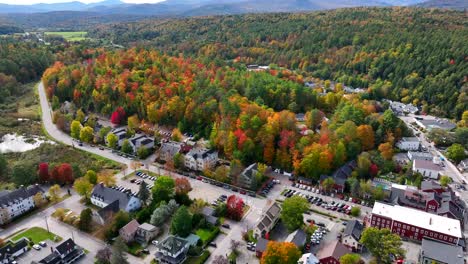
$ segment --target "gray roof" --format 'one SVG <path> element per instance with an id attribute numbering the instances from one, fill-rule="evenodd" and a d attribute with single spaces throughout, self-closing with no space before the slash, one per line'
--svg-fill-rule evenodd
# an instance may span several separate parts
<path id="1" fill-rule="evenodd" d="M 157 246 L 158 248 L 170 253 L 173 255 L 180 251 L 182 249 L 187 245 L 188 241 L 182 238 L 175 236 L 170 235 L 165 239 L 158 244 Z"/>
<path id="2" fill-rule="evenodd" d="M 119 209 L 124 210 L 125 210 L 131 197 L 131 195 L 126 193 L 124 193 L 115 189 L 107 187 L 102 184 L 97 184 L 94 188 L 92 192 L 91 197 L 99 198 L 100 199 L 104 201 L 102 202 L 109 204 L 117 200 L 119 201 Z"/>
<path id="3" fill-rule="evenodd" d="M 202 213 L 203 215 L 208 216 L 213 216 L 215 212 L 214 208 L 206 206 L 204 208 L 203 206 Z"/>
<path id="4" fill-rule="evenodd" d="M 429 190 L 440 189 L 443 187 L 440 184 L 434 181 L 430 180 L 426 180 L 421 182 L 421 189 L 422 191 Z"/>
<path id="5" fill-rule="evenodd" d="M 352 253 L 348 248 L 339 242 L 335 241 L 328 244 L 320 250 L 317 254 L 317 258 L 321 259 L 320 260 L 328 257 L 332 257 L 336 259 L 337 260 L 339 260 L 341 256 L 346 255 L 344 254 Z"/>
<path id="6" fill-rule="evenodd" d="M 146 231 L 150 231 L 150 232 L 155 230 L 159 228 L 148 223 L 144 223 L 142 224 L 137 228 L 142 229 Z"/>
<path id="7" fill-rule="evenodd" d="M 285 241 L 294 243 L 299 248 L 305 245 L 307 237 L 307 234 L 301 229 L 297 229 L 297 230 L 290 234 L 288 236 Z"/>
<path id="8" fill-rule="evenodd" d="M 131 234 L 136 232 L 140 225 L 137 220 L 133 219 L 123 227 L 119 230 L 121 231 L 128 234 Z"/>
<path id="9" fill-rule="evenodd" d="M 412 151 L 408 151 L 408 156 L 409 158 L 411 154 L 411 159 L 414 160 L 418 159 L 421 160 L 431 160 L 433 159 L 433 155 L 430 153 L 426 152 Z"/>
<path id="10" fill-rule="evenodd" d="M 179 152 L 181 150 L 182 144 L 178 142 L 170 141 L 168 142 L 166 142 L 162 143 L 160 150 L 160 152 L 166 154 L 164 155 L 169 155 L 173 156 Z"/>
<path id="11" fill-rule="evenodd" d="M 10 203 L 14 203 L 15 201 L 20 200 L 26 199 L 33 196 L 39 192 L 43 193 L 44 195 L 44 190 L 38 185 L 32 185 L 27 188 L 23 187 L 21 187 L 15 190 L 11 191 L 5 191 L 1 193 L 0 200 L 0 207 L 2 206 L 6 206 Z"/>
<path id="12" fill-rule="evenodd" d="M 447 244 L 429 239 L 424 238 L 422 241 L 421 250 L 421 255 L 423 256 L 439 262 L 453 264 L 463 264 L 464 262 L 463 254 L 463 250 L 460 246 L 456 246 Z"/>
<path id="13" fill-rule="evenodd" d="M 426 127 L 429 128 L 438 128 L 446 130 L 451 130 L 455 128 L 456 126 L 455 124 L 448 120 L 444 119 L 440 119 L 436 118 L 438 119 L 429 119 L 417 120 Z"/>
<path id="14" fill-rule="evenodd" d="M 11 258 L 14 253 L 18 252 L 18 251 L 28 247 L 29 241 L 27 238 L 24 237 L 14 242 L 10 241 L 6 242 L 4 246 L 0 248 L 0 260 L 3 260 Z"/>
<path id="15" fill-rule="evenodd" d="M 414 160 L 414 167 L 418 169 L 418 168 L 423 169 L 433 170 L 436 171 L 440 171 L 441 169 L 439 165 L 435 164 L 431 161 L 423 160 Z"/>
<path id="16" fill-rule="evenodd" d="M 203 148 L 193 148 L 185 155 L 187 156 L 191 156 L 195 159 L 202 158 L 202 159 L 207 157 L 210 154 L 215 153 L 215 150 L 211 150 Z"/>
<path id="17" fill-rule="evenodd" d="M 402 142 L 418 142 L 420 141 L 418 137 L 403 137 L 399 140 Z"/>
<path id="18" fill-rule="evenodd" d="M 102 219 L 105 223 L 106 222 L 109 220 L 120 210 L 119 205 L 119 200 L 115 200 L 115 201 L 102 208 L 98 210 L 98 214 Z"/>
<path id="19" fill-rule="evenodd" d="M 347 163 L 341 167 L 335 170 L 333 174 L 331 176 L 325 175 L 321 175 L 320 177 L 320 181 L 322 181 L 330 177 L 334 180 L 336 184 L 344 186 L 346 181 L 348 177 L 350 177 L 353 171 L 357 166 L 357 161 L 353 160 Z"/>
<path id="20" fill-rule="evenodd" d="M 355 220 L 349 220 L 347 223 L 346 229 L 343 231 L 344 235 L 349 235 L 351 236 L 358 241 L 360 240 L 364 227 L 359 221 Z"/>
<path id="21" fill-rule="evenodd" d="M 254 164 L 249 165 L 242 173 L 243 176 L 247 178 L 251 178 L 256 175 L 255 174 L 257 171 L 258 173 L 258 164 L 256 163 L 252 163 Z"/>

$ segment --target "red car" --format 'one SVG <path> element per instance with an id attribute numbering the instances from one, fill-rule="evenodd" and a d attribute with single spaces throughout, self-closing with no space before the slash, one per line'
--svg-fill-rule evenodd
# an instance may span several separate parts
<path id="1" fill-rule="evenodd" d="M 241 193 L 239 194 L 246 194 L 246 192 L 247 191 L 243 190 L 238 191 Z"/>
<path id="2" fill-rule="evenodd" d="M 198 175 L 197 180 L 202 180 L 202 178 L 203 177 L 199 176 Z"/>

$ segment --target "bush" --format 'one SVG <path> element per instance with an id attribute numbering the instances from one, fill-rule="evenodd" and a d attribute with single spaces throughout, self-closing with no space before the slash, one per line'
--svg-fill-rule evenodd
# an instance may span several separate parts
<path id="1" fill-rule="evenodd" d="M 202 253 L 203 252 L 203 248 L 200 246 L 191 246 L 188 251 L 188 255 L 191 256 L 200 256 Z"/>
<path id="2" fill-rule="evenodd" d="M 360 215 L 361 211 L 362 210 L 358 207 L 353 207 L 350 212 L 351 215 L 355 217 L 358 217 Z"/>

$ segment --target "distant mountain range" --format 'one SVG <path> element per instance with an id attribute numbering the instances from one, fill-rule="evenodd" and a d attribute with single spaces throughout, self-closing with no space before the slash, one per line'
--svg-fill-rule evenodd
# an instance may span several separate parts
<path id="1" fill-rule="evenodd" d="M 263 12 L 293 12 L 363 6 L 411 6 L 415 5 L 425 7 L 441 7 L 462 9 L 468 7 L 468 1 L 464 0 L 168 0 L 154 4 L 131 4 L 125 3 L 119 0 L 107 0 L 102 2 L 87 4 L 78 1 L 48 4 L 18 5 L 0 4 L 0 13 L 27 13 L 25 14 L 59 11 L 82 11 L 91 12 L 99 14 L 117 14 L 155 16 L 183 16 L 225 14 L 254 13 Z"/>

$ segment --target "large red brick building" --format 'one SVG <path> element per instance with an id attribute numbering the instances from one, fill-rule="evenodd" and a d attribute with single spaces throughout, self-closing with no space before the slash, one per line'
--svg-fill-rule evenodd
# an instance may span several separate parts
<path id="1" fill-rule="evenodd" d="M 375 202 L 371 217 L 367 219 L 367 224 L 373 227 L 382 228 L 387 228 L 402 237 L 415 240 L 422 240 L 424 237 L 433 239 L 456 245 L 464 245 L 464 240 L 459 220 L 449 218 L 410 208 L 404 207 L 397 205 L 391 205 L 379 202 Z"/>

